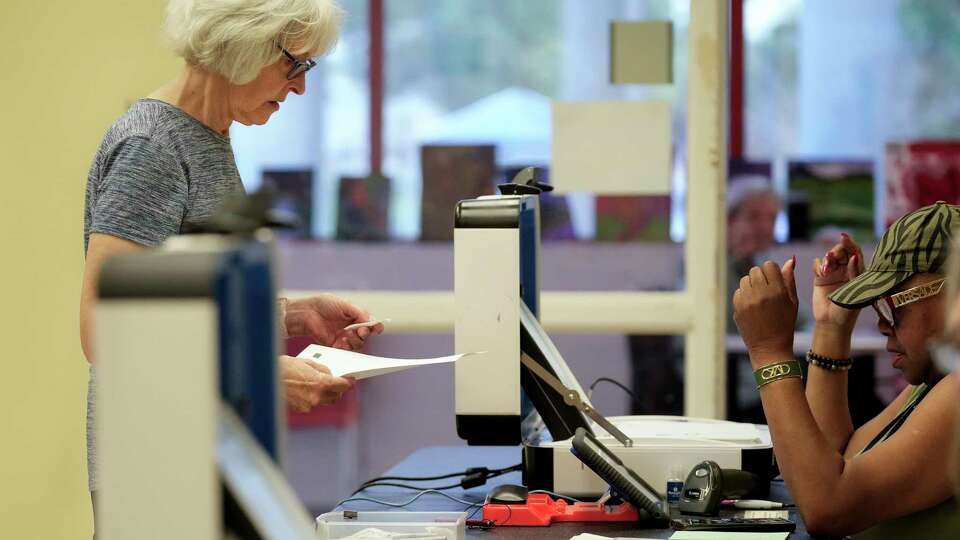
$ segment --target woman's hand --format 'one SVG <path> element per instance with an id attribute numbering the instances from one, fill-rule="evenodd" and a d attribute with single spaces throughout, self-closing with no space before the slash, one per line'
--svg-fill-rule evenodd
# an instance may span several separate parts
<path id="1" fill-rule="evenodd" d="M 384 328 L 383 324 L 349 330 L 343 330 L 346 326 L 371 320 L 370 314 L 349 302 L 332 294 L 323 294 L 309 298 L 289 301 L 286 305 L 285 324 L 288 336 L 308 336 L 320 344 L 347 350 L 358 350 L 363 347 L 365 339 L 371 335 L 380 334 Z"/>
<path id="2" fill-rule="evenodd" d="M 281 380 L 284 388 L 285 399 L 289 407 L 299 412 L 307 412 L 319 405 L 329 405 L 339 401 L 343 393 L 353 387 L 354 383 L 352 379 L 333 376 L 326 366 L 312 361 L 288 356 L 281 356 L 279 360 Z"/>
<path id="3" fill-rule="evenodd" d="M 794 330 L 798 308 L 794 273 L 796 262 L 795 257 L 787 261 L 782 268 L 772 261 L 767 261 L 760 267 L 753 267 L 748 275 L 741 278 L 740 287 L 733 295 L 734 317 L 739 333 L 747 347 L 754 369 L 768 364 L 793 358 L 793 346 Z"/>
<path id="4" fill-rule="evenodd" d="M 859 275 L 864 271 L 862 249 L 844 232 L 839 243 L 834 246 L 826 253 L 824 258 L 816 258 L 813 262 L 814 284 L 812 302 L 813 315 L 817 326 L 823 329 L 835 330 L 844 333 L 850 333 L 855 325 L 859 311 L 847 309 L 834 304 L 829 297 L 834 291 Z"/>

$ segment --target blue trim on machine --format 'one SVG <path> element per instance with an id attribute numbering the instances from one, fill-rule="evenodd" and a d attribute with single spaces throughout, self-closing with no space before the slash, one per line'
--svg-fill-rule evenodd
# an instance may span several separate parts
<path id="1" fill-rule="evenodd" d="M 221 393 L 225 402 L 231 405 L 269 455 L 279 461 L 279 442 L 282 418 L 278 413 L 277 365 L 274 324 L 275 301 L 273 287 L 273 273 L 270 261 L 269 245 L 257 242 L 251 242 L 224 254 L 215 281 L 215 292 L 219 309 L 220 331 L 220 375 Z"/>

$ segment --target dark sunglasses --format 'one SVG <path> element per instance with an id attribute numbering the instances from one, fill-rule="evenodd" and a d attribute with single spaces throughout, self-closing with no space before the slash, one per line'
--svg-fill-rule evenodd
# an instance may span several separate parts
<path id="1" fill-rule="evenodd" d="M 284 48 L 282 46 L 278 45 L 283 54 L 291 61 L 292 66 L 288 72 L 286 78 L 291 80 L 308 71 L 316 66 L 317 62 L 311 58 L 304 61 L 299 60 L 296 58 Z"/>
<path id="2" fill-rule="evenodd" d="M 939 294 L 942 290 L 945 279 L 940 278 L 895 294 L 880 297 L 871 304 L 880 318 L 892 328 L 896 327 L 896 322 L 895 311 L 900 307 Z"/>

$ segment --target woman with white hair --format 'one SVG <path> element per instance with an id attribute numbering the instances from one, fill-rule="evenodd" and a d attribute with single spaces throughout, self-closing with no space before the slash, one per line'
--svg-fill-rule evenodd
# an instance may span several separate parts
<path id="1" fill-rule="evenodd" d="M 165 30 L 173 49 L 186 62 L 177 77 L 134 104 L 107 131 L 94 158 L 87 180 L 84 227 L 85 264 L 80 311 L 81 339 L 84 354 L 92 366 L 92 308 L 96 298 L 97 277 L 104 261 L 110 256 L 160 245 L 167 238 L 206 221 L 229 196 L 244 193 L 228 134 L 231 123 L 264 124 L 290 93 L 305 93 L 305 73 L 317 64 L 312 58 L 329 52 L 336 40 L 343 11 L 331 0 L 170 0 Z M 382 325 L 345 331 L 346 325 L 371 319 L 366 311 L 330 294 L 301 300 L 279 301 L 284 335 L 306 335 L 323 344 L 358 350 L 369 335 L 382 332 Z M 288 406 L 305 412 L 316 405 L 334 403 L 353 383 L 349 380 L 332 376 L 326 367 L 283 355 L 278 361 Z M 92 427 L 95 371 L 92 367 L 88 406 L 88 439 L 91 492 L 96 489 Z"/>

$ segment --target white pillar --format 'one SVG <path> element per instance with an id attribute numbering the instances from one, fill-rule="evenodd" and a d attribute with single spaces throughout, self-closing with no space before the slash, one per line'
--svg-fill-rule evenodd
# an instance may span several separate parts
<path id="1" fill-rule="evenodd" d="M 686 287 L 692 303 L 693 328 L 686 334 L 684 392 L 684 412 L 689 416 L 720 418 L 725 417 L 725 310 L 727 301 L 725 251 L 725 192 L 727 151 L 726 134 L 727 124 L 728 2 L 724 0 L 691 0 L 689 35 L 687 146 L 688 157 L 687 236 L 685 247 Z"/>

